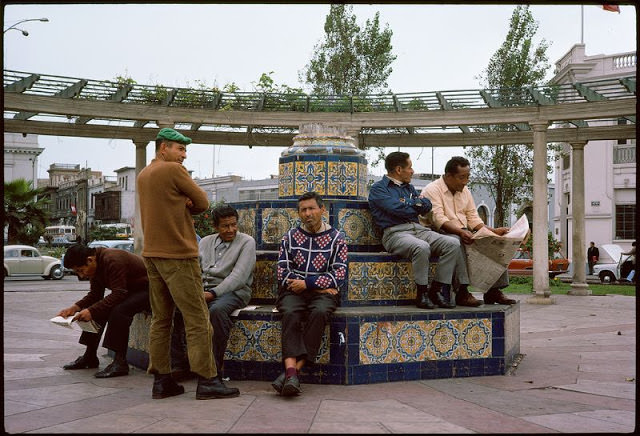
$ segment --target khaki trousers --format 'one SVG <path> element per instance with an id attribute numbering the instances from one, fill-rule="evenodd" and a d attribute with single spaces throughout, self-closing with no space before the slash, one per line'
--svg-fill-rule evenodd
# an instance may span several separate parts
<path id="1" fill-rule="evenodd" d="M 205 378 L 210 378 L 218 375 L 212 349 L 212 327 L 209 321 L 209 313 L 204 297 L 200 266 L 197 258 L 183 259 L 174 259 L 143 257 L 149 280 L 149 293 L 152 315 L 149 337 L 149 366 L 147 372 L 151 374 L 167 374 L 171 372 L 170 357 L 171 330 L 174 309 L 176 305 L 183 316 L 185 328 L 188 355 L 191 371 Z"/>

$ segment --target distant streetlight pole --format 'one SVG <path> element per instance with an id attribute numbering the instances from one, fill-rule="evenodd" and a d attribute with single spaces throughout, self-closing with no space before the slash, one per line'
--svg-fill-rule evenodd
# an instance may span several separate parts
<path id="1" fill-rule="evenodd" d="M 29 35 L 29 34 L 26 30 L 19 28 L 15 27 L 20 24 L 31 21 L 49 22 L 48 18 L 39 18 L 37 19 L 24 19 L 17 22 L 3 31 L 3 34 L 7 33 L 10 30 L 16 30 L 21 32 L 25 37 Z"/>

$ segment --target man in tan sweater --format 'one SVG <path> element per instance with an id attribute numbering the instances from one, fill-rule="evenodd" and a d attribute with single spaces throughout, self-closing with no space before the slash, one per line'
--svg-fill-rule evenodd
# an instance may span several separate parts
<path id="1" fill-rule="evenodd" d="M 137 180 L 144 243 L 142 254 L 149 280 L 149 289 L 152 317 L 149 338 L 149 362 L 148 373 L 154 374 L 152 398 L 159 399 L 184 393 L 184 387 L 177 384 L 171 376 L 170 353 L 170 343 L 172 319 L 176 305 L 184 317 L 188 354 L 192 372 L 198 375 L 196 399 L 227 398 L 239 395 L 239 389 L 226 387 L 218 374 L 211 347 L 212 329 L 205 301 L 198 257 L 198 247 L 192 216 L 206 210 L 209 205 L 206 193 L 193 181 L 182 163 L 186 156 L 186 146 L 191 143 L 191 139 L 172 129 L 162 128 L 156 138 L 156 158 L 139 173 Z"/>

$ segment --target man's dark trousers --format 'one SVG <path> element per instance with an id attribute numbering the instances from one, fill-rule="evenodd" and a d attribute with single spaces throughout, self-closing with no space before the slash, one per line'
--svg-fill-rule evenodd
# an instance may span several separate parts
<path id="1" fill-rule="evenodd" d="M 112 308 L 107 318 L 94 318 L 95 322 L 102 326 L 98 333 L 94 333 L 83 331 L 78 342 L 90 348 L 97 349 L 106 323 L 106 331 L 103 343 L 103 347 L 113 351 L 126 353 L 128 346 L 129 330 L 135 314 L 145 311 L 151 312 L 148 289 L 131 293 L 125 300 Z"/>
<path id="2" fill-rule="evenodd" d="M 303 358 L 310 364 L 316 360 L 318 352 L 326 326 L 330 320 L 330 316 L 337 308 L 339 295 L 322 294 L 312 290 L 306 290 L 299 294 L 286 290 L 281 290 L 276 303 L 278 310 L 282 315 L 282 359 L 290 357 Z"/>

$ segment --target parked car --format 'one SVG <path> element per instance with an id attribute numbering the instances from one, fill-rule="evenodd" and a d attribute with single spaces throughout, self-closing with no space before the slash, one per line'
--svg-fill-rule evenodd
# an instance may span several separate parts
<path id="1" fill-rule="evenodd" d="M 125 250 L 130 252 L 134 252 L 134 241 L 131 239 L 124 240 L 99 240 L 93 241 L 87 245 L 92 248 L 104 247 L 102 248 L 113 248 Z"/>
<path id="2" fill-rule="evenodd" d="M 624 255 L 622 254 L 624 250 L 618 244 L 605 244 L 601 246 L 600 253 L 600 259 L 593 267 L 594 275 L 598 276 L 602 283 L 612 283 L 626 278 L 632 268 L 631 263 L 631 255 Z"/>
<path id="3" fill-rule="evenodd" d="M 515 254 L 508 266 L 508 271 L 510 275 L 532 275 L 533 271 L 533 259 L 531 254 L 528 250 L 520 248 Z M 551 260 L 549 258 L 549 267 L 548 269 L 549 277 L 552 278 L 560 274 L 568 272 L 570 261 L 560 253 L 556 252 Z"/>
<path id="4" fill-rule="evenodd" d="M 34 247 L 25 245 L 8 245 L 4 247 L 4 277 L 39 275 L 46 279 L 61 280 L 64 276 L 61 260 L 48 256 L 41 255 L 38 249 Z"/>
<path id="5" fill-rule="evenodd" d="M 71 241 L 70 241 L 64 236 L 57 236 L 59 237 L 54 237 L 51 243 L 51 246 L 56 247 L 67 247 L 72 245 L 76 243 Z"/>

